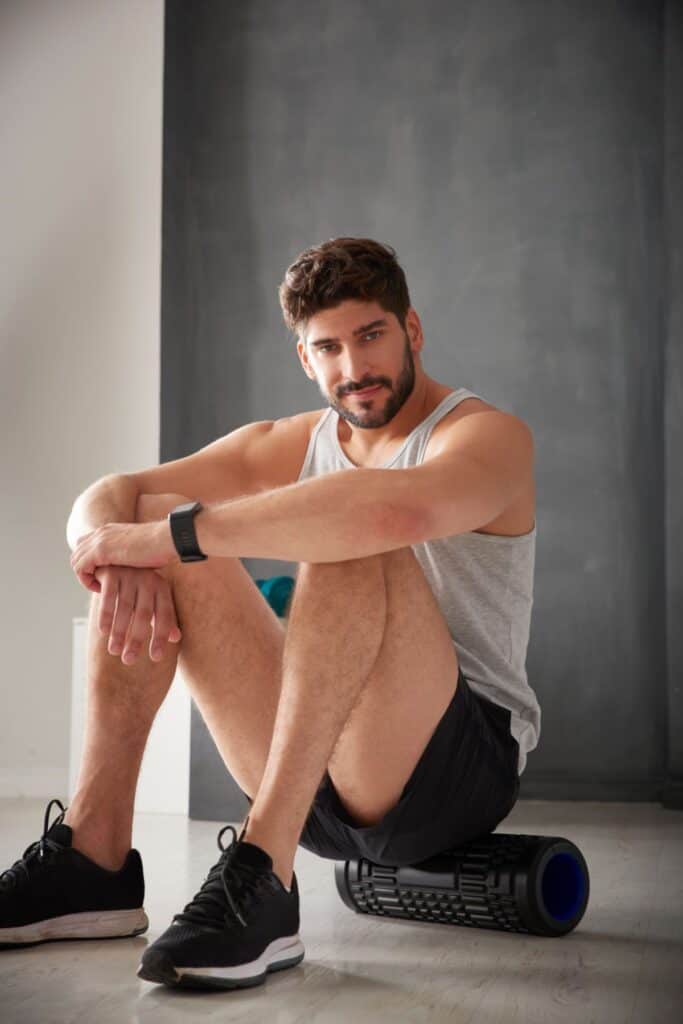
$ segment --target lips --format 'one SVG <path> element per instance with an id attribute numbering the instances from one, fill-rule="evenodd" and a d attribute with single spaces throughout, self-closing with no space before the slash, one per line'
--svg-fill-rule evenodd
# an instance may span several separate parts
<path id="1" fill-rule="evenodd" d="M 353 396 L 363 397 L 367 395 L 369 396 L 379 390 L 383 385 L 377 385 L 360 391 L 351 392 L 350 394 Z"/>

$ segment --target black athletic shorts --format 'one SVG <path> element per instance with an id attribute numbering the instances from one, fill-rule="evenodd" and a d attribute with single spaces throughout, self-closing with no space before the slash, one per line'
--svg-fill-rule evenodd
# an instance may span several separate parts
<path id="1" fill-rule="evenodd" d="M 456 691 L 425 748 L 397 803 L 378 823 L 368 826 L 359 826 L 342 805 L 328 771 L 323 777 L 299 840 L 300 845 L 322 857 L 337 860 L 368 859 L 375 863 L 388 866 L 412 864 L 492 832 L 511 810 L 519 795 L 518 755 L 520 746 L 510 733 L 510 711 L 476 694 L 460 670 Z"/>

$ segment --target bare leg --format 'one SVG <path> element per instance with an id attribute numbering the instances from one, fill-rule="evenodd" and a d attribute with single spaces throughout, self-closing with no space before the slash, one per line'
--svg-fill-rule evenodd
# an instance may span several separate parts
<path id="1" fill-rule="evenodd" d="M 84 749 L 76 791 L 64 820 L 74 829 L 74 846 L 101 865 L 114 869 L 121 866 L 131 845 L 135 791 L 145 745 L 155 716 L 170 687 L 179 660 L 183 676 L 229 770 L 246 793 L 257 791 L 269 749 L 280 688 L 284 628 L 238 559 L 217 559 L 202 563 L 176 563 L 163 572 L 172 585 L 178 619 L 183 635 L 180 644 L 167 644 L 162 661 L 152 662 L 148 655 L 150 631 L 136 662 L 125 664 L 106 649 L 108 640 L 97 628 L 100 596 L 93 593 L 88 624 L 87 676 L 88 680 L 87 713 Z M 141 496 L 138 520 L 161 519 L 183 496 Z"/>
<path id="2" fill-rule="evenodd" d="M 382 555 L 336 563 L 301 563 L 290 611 L 285 645 L 281 695 L 274 726 L 274 732 L 263 778 L 249 813 L 245 838 L 267 850 L 273 859 L 275 872 L 289 889 L 296 848 L 315 794 L 344 726 L 363 691 L 381 647 L 386 621 L 386 588 Z"/>
<path id="3" fill-rule="evenodd" d="M 231 774 L 245 791 L 256 796 L 246 836 L 272 854 L 275 873 L 290 887 L 294 856 L 300 834 L 318 785 L 339 736 L 363 690 L 382 644 L 386 615 L 386 584 L 382 556 L 339 563 L 301 564 L 286 633 L 237 559 L 179 565 L 169 572 L 183 638 L 180 645 L 169 645 L 161 662 L 152 662 L 144 651 L 131 666 L 107 652 L 107 640 L 97 629 L 99 595 L 93 595 L 88 638 L 88 711 L 84 755 L 76 793 L 65 818 L 74 830 L 74 845 L 97 862 L 112 868 L 120 867 L 130 847 L 135 789 L 148 732 L 173 679 L 179 652 L 184 677 Z M 163 501 L 149 518 L 164 516 Z M 283 679 L 288 694 L 280 701 Z"/>
<path id="4" fill-rule="evenodd" d="M 100 596 L 93 594 L 89 610 L 87 644 L 87 705 L 84 747 L 75 793 L 64 820 L 73 828 L 73 845 L 101 866 L 116 870 L 121 867 L 132 844 L 132 827 L 135 792 L 145 746 L 155 716 L 169 689 L 175 673 L 178 651 L 178 644 L 168 644 L 162 661 L 152 662 L 145 650 L 133 665 L 124 665 L 119 656 L 110 655 L 107 648 L 108 637 L 101 634 L 98 628 Z"/>

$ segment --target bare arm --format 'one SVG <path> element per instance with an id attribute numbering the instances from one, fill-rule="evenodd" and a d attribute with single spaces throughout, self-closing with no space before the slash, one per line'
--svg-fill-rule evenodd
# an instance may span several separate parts
<path id="1" fill-rule="evenodd" d="M 308 441 L 308 418 L 306 413 L 273 421 L 258 421 L 241 426 L 190 455 L 131 474 L 110 474 L 93 483 L 76 499 L 67 526 L 67 540 L 73 552 L 79 537 L 107 523 L 135 522 L 138 495 L 174 494 L 185 495 L 206 504 L 231 499 L 284 485 L 296 480 Z"/>
<path id="2" fill-rule="evenodd" d="M 72 552 L 76 545 L 78 538 L 107 523 L 116 522 L 135 522 L 137 502 L 139 490 L 132 477 L 111 474 L 98 480 L 88 487 L 75 501 L 66 528 L 67 542 Z"/>
<path id="3" fill-rule="evenodd" d="M 136 524 L 136 530 L 149 520 L 149 500 L 158 495 L 175 498 L 177 503 L 194 498 L 209 502 L 260 490 L 266 483 L 272 486 L 298 472 L 297 452 L 307 444 L 306 417 L 293 417 L 276 422 L 260 421 L 240 427 L 191 455 L 129 475 L 111 474 L 96 481 L 75 500 L 66 528 L 67 543 L 74 552 L 80 539 L 109 524 Z M 170 583 L 156 570 L 134 567 L 103 565 L 91 573 L 75 572 L 84 588 L 101 594 L 98 626 L 103 635 L 111 631 L 110 653 L 119 653 L 128 629 L 134 648 L 144 642 L 150 616 L 154 611 L 154 634 L 150 648 L 151 660 L 160 660 L 153 655 L 156 648 L 161 656 L 166 637 L 173 641 L 181 639 Z M 123 614 L 122 606 L 133 611 Z M 169 530 L 160 512 L 158 517 Z"/>
<path id="4" fill-rule="evenodd" d="M 259 557 L 293 561 L 330 562 L 362 558 L 418 543 L 425 538 L 427 515 L 420 509 L 415 494 L 413 469 L 354 468 L 342 470 L 307 479 L 276 489 L 207 506 L 199 512 L 194 521 L 199 547 L 208 556 Z M 158 529 L 165 534 L 168 525 L 159 522 Z"/>
<path id="5" fill-rule="evenodd" d="M 94 482 L 75 501 L 67 526 L 67 540 L 72 552 L 79 537 L 107 523 L 136 522 L 137 501 L 140 494 L 170 493 L 189 496 L 207 502 L 224 499 L 246 493 L 259 487 L 251 481 L 265 471 L 269 463 L 279 464 L 270 447 L 262 442 L 270 438 L 271 421 L 259 421 L 239 428 L 190 455 L 131 474 L 110 474 Z M 278 443 L 282 449 L 292 430 Z"/>
<path id="6" fill-rule="evenodd" d="M 153 628 L 149 649 L 151 661 L 160 661 L 164 655 L 166 641 L 178 642 L 181 636 L 171 589 L 167 580 L 153 570 L 114 566 L 97 568 L 93 585 L 86 588 L 101 594 L 97 627 L 103 636 L 111 634 L 107 645 L 110 655 L 122 654 L 122 661 L 128 665 L 134 660 L 146 640 L 151 621 Z M 136 482 L 127 476 L 110 475 L 95 482 L 76 499 L 67 526 L 67 541 L 73 550 L 79 538 L 105 524 L 113 522 L 136 522 L 137 517 L 139 492 Z"/>
<path id="7" fill-rule="evenodd" d="M 464 417 L 452 425 L 437 455 L 419 465 L 401 469 L 363 468 L 347 469 L 308 479 L 284 487 L 222 503 L 211 504 L 196 516 L 195 527 L 200 549 L 209 556 L 260 557 L 294 561 L 327 562 L 359 558 L 478 529 L 505 511 L 528 482 L 533 462 L 533 440 L 530 430 L 521 419 L 498 410 Z"/>

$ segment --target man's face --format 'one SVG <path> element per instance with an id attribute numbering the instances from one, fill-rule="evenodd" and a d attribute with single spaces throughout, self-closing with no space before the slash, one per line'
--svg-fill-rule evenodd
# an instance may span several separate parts
<path id="1" fill-rule="evenodd" d="M 323 397 L 344 419 L 354 426 L 370 429 L 384 426 L 395 416 L 412 392 L 415 381 L 415 365 L 409 333 L 401 327 L 395 314 L 387 312 L 376 302 L 346 300 L 333 309 L 322 311 L 309 319 L 304 337 L 296 344 L 300 358 L 309 377 L 315 379 Z M 420 321 L 411 309 L 406 322 L 415 337 Z M 378 389 L 361 396 L 362 390 L 376 385 Z"/>

